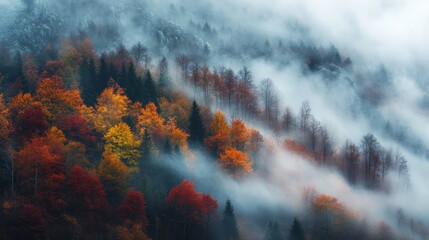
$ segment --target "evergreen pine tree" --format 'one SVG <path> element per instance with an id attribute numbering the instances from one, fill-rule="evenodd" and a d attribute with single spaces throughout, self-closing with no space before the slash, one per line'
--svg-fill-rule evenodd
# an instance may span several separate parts
<path id="1" fill-rule="evenodd" d="M 109 74 L 110 78 L 115 79 L 113 80 L 118 81 L 118 76 L 117 71 L 114 65 L 111 63 L 109 67 Z"/>
<path id="2" fill-rule="evenodd" d="M 168 73 L 168 63 L 166 58 L 164 56 L 160 61 L 158 67 L 159 81 L 158 79 L 159 87 L 162 89 L 169 89 L 170 85 L 170 81 Z"/>
<path id="3" fill-rule="evenodd" d="M 97 84 L 97 71 L 94 59 L 90 59 L 88 67 L 88 79 L 87 100 L 89 105 L 91 105 L 95 104 L 97 96 L 97 90 L 96 92 Z"/>
<path id="4" fill-rule="evenodd" d="M 106 87 L 107 89 L 109 77 L 110 74 L 109 69 L 105 60 L 105 56 L 103 54 L 100 59 L 100 64 L 98 77 L 97 88 L 96 87 L 97 96 L 99 96 Z"/>
<path id="5" fill-rule="evenodd" d="M 223 217 L 222 221 L 224 236 L 225 234 L 225 239 L 230 240 L 238 240 L 239 238 L 239 233 L 237 224 L 236 219 L 234 213 L 234 209 L 232 205 L 230 200 L 229 199 L 226 201 L 226 205 L 223 213 Z"/>
<path id="6" fill-rule="evenodd" d="M 79 68 L 79 72 L 80 84 L 82 99 L 84 100 L 85 104 L 89 105 L 90 101 L 89 100 L 89 87 L 90 89 L 89 82 L 89 65 L 87 59 L 84 58 L 81 63 L 80 67 Z"/>
<path id="7" fill-rule="evenodd" d="M 282 239 L 282 235 L 278 227 L 278 226 L 277 222 L 271 222 L 271 220 L 268 224 L 265 235 L 264 239 L 267 240 L 280 240 Z"/>
<path id="8" fill-rule="evenodd" d="M 301 225 L 297 219 L 298 218 L 295 218 L 292 224 L 289 234 L 290 235 L 289 238 L 291 240 L 304 240 L 304 232 L 301 226 Z"/>
<path id="9" fill-rule="evenodd" d="M 205 130 L 204 126 L 203 121 L 200 114 L 200 110 L 198 106 L 194 100 L 193 102 L 189 121 L 189 127 L 188 127 L 190 135 L 189 140 L 190 143 L 195 146 L 196 145 L 202 145 L 205 137 Z"/>
<path id="10" fill-rule="evenodd" d="M 159 109 L 159 105 L 157 99 L 157 91 L 153 80 L 151 75 L 150 71 L 147 71 L 146 76 L 146 78 L 143 85 L 143 91 L 142 102 L 144 106 L 150 102 L 153 102 L 157 108 L 158 109 Z"/>
<path id="11" fill-rule="evenodd" d="M 120 87 L 126 90 L 124 91 L 127 91 L 127 73 L 126 68 L 124 64 L 122 64 L 121 68 L 117 81 Z"/>
<path id="12" fill-rule="evenodd" d="M 136 74 L 134 64 L 131 62 L 129 66 L 127 71 L 127 75 L 125 85 L 126 92 L 128 96 L 132 101 L 136 101 L 138 96 L 138 85 L 137 87 L 138 78 Z"/>

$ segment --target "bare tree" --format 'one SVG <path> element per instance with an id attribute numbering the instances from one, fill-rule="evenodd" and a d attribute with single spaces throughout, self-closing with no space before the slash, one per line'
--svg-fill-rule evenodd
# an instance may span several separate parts
<path id="1" fill-rule="evenodd" d="M 366 134 L 361 141 L 362 156 L 364 163 L 365 171 L 364 175 L 365 179 L 365 185 L 370 188 L 374 188 L 376 185 L 379 177 L 380 159 L 380 147 L 379 143 L 375 137 L 371 134 Z"/>
<path id="2" fill-rule="evenodd" d="M 230 111 L 231 109 L 231 101 L 234 95 L 234 93 L 236 89 L 236 77 L 233 70 L 232 69 L 228 69 L 226 70 L 221 72 L 221 75 L 225 83 L 226 93 L 227 98 L 228 102 L 228 107 Z"/>
<path id="3" fill-rule="evenodd" d="M 199 63 L 197 62 L 195 62 L 191 64 L 191 74 L 192 72 L 191 79 L 192 83 L 194 87 L 194 97 L 195 99 L 197 88 L 201 80 L 200 67 Z"/>
<path id="4" fill-rule="evenodd" d="M 136 63 L 140 63 L 140 61 L 143 61 L 144 63 L 145 69 L 147 69 L 148 65 L 149 64 L 151 59 L 149 55 L 148 50 L 141 42 L 137 42 L 131 49 L 131 53 Z"/>
<path id="5" fill-rule="evenodd" d="M 282 118 L 282 127 L 284 131 L 289 132 L 294 128 L 295 123 L 295 119 L 292 112 L 290 108 L 287 107 L 284 112 Z"/>
<path id="6" fill-rule="evenodd" d="M 272 80 L 267 78 L 262 81 L 260 86 L 261 98 L 263 104 L 264 110 L 264 117 L 266 122 L 271 126 L 273 115 L 273 106 L 275 103 L 275 93 L 273 85 Z"/>
<path id="7" fill-rule="evenodd" d="M 306 102 L 303 102 L 300 111 L 300 129 L 302 133 L 306 133 L 305 132 L 308 126 L 308 121 L 311 115 L 311 109 L 309 104 L 308 101 L 304 101 Z"/>
<path id="8" fill-rule="evenodd" d="M 393 161 L 392 150 L 388 150 L 386 151 L 382 151 L 381 162 L 381 179 L 384 183 L 384 180 L 386 176 L 393 166 Z"/>
<path id="9" fill-rule="evenodd" d="M 407 188 L 409 187 L 410 177 L 408 168 L 407 161 L 403 155 L 397 150 L 395 154 L 394 161 L 394 163 L 393 164 L 398 176 L 400 179 L 403 185 L 403 187 Z"/>
<path id="10" fill-rule="evenodd" d="M 353 184 L 356 183 L 359 170 L 359 166 L 360 156 L 358 147 L 354 144 L 347 140 L 343 149 L 343 159 L 346 165 L 345 170 L 346 172 L 346 176 L 349 182 Z"/>
<path id="11" fill-rule="evenodd" d="M 318 135 L 320 128 L 320 123 L 312 116 L 310 116 L 310 118 L 308 130 L 308 142 L 307 144 L 310 150 L 310 151 L 315 152 L 316 150 L 317 143 L 318 139 Z"/>
<path id="12" fill-rule="evenodd" d="M 187 56 L 184 54 L 180 54 L 176 57 L 175 61 L 177 65 L 178 65 L 181 70 L 182 74 L 182 78 L 184 81 L 187 77 L 190 63 L 191 63 L 191 59 Z"/>
<path id="13" fill-rule="evenodd" d="M 207 64 L 204 64 L 201 69 L 201 86 L 203 91 L 205 104 L 207 105 L 209 102 L 209 100 L 212 84 L 213 86 L 212 81 L 211 73 Z"/>
<path id="14" fill-rule="evenodd" d="M 327 160 L 329 156 L 331 156 L 333 152 L 333 148 L 332 139 L 331 139 L 327 130 L 326 127 L 320 127 L 320 131 L 319 129 L 320 135 L 320 142 L 319 147 L 322 159 L 323 166 L 324 165 L 325 165 Z"/>

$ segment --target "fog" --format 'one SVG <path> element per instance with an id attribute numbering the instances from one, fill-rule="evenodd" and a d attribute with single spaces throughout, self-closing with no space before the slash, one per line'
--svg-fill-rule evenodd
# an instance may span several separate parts
<path id="1" fill-rule="evenodd" d="M 383 147 L 400 150 L 407 158 L 411 177 L 409 190 L 399 188 L 388 194 L 369 191 L 349 185 L 343 177 L 333 169 L 323 168 L 281 149 L 271 131 L 263 129 L 265 140 L 273 143 L 275 151 L 268 157 L 261 157 L 260 161 L 266 162 L 268 174 L 252 176 L 238 180 L 214 170 L 213 166 L 202 153 L 196 153 L 196 159 L 184 176 L 195 179 L 197 188 L 212 193 L 221 203 L 230 198 L 243 218 L 260 214 L 260 208 L 275 216 L 279 212 L 297 215 L 302 213 L 301 197 L 304 187 L 313 187 L 319 192 L 334 196 L 362 218 L 374 223 L 383 220 L 395 228 L 395 212 L 400 206 L 409 216 L 429 223 L 429 210 L 427 206 L 429 195 L 426 184 L 429 180 L 429 163 L 427 159 L 429 131 L 428 123 L 428 87 L 429 75 L 425 67 L 429 59 L 429 34 L 427 30 L 429 2 L 422 0 L 367 0 L 353 1 L 331 0 L 308 0 L 298 1 L 288 0 L 258 1 L 236 0 L 198 1 L 151 1 L 94 1 L 93 6 L 99 4 L 104 11 L 83 8 L 85 0 L 76 11 L 76 17 L 66 25 L 74 31 L 85 26 L 89 20 L 112 23 L 118 28 L 119 40 L 102 50 L 113 49 L 120 40 L 128 47 L 140 40 L 152 48 L 152 53 L 158 57 L 163 54 L 173 57 L 176 52 L 157 46 L 155 38 L 150 36 L 155 30 L 137 24 L 135 19 L 142 12 L 138 9 L 129 16 L 125 14 L 129 6 L 139 6 L 150 11 L 142 15 L 154 17 L 148 20 L 155 23 L 157 18 L 164 19 L 188 35 L 182 39 L 195 39 L 197 47 L 211 46 L 211 57 L 207 60 L 212 67 L 223 65 L 237 70 L 245 64 L 252 70 L 257 86 L 262 79 L 269 78 L 273 80 L 283 110 L 287 105 L 297 114 L 303 101 L 308 101 L 314 115 L 333 135 L 338 150 L 348 138 L 357 144 L 368 131 L 374 133 Z M 320 72 L 305 72 L 302 68 L 303 62 L 291 55 L 253 59 L 244 50 L 235 56 L 222 54 L 221 47 L 226 45 L 245 48 L 246 44 L 254 41 L 262 44 L 266 39 L 273 47 L 280 39 L 286 44 L 302 42 L 326 48 L 333 44 L 343 57 L 351 57 L 352 68 L 340 72 L 333 81 L 326 81 L 326 77 Z M 10 24 L 15 12 L 23 7 L 18 1 L 0 0 L 0 14 L 5 15 L 2 26 Z M 207 21 L 217 32 L 217 37 L 204 37 L 195 32 L 188 26 L 190 19 L 202 25 Z M 369 103 L 364 93 L 365 87 L 378 85 L 382 87 L 379 91 L 381 100 L 376 103 Z M 384 128 L 388 121 L 397 132 L 406 131 L 405 139 L 399 139 L 385 133 Z M 34 1 L 66 11 L 69 0 L 62 5 L 52 1 Z M 388 73 L 387 82 L 382 82 L 374 75 L 382 65 Z M 279 64 L 276 60 L 285 58 L 288 64 Z M 115 14 L 105 16 L 106 12 Z M 193 52 L 192 46 L 187 52 Z"/>

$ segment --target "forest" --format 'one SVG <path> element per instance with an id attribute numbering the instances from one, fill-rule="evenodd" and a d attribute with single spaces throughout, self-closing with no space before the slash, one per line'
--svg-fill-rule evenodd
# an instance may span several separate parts
<path id="1" fill-rule="evenodd" d="M 355 61 L 332 45 L 317 47 L 311 43 L 281 41 L 276 45 L 263 41 L 258 45 L 195 44 L 191 35 L 178 36 L 182 30 L 158 19 L 144 37 L 133 40 L 121 40 L 121 27 L 91 22 L 77 30 L 52 12 L 60 7 L 48 1 L 22 1 L 0 49 L 0 239 L 228 239 L 302 240 L 308 239 L 426 239 L 429 235 L 429 227 L 424 219 L 411 215 L 399 205 L 389 205 L 388 213 L 368 215 L 344 200 L 342 193 L 351 192 L 367 204 L 397 192 L 406 192 L 412 189 L 410 167 L 404 149 L 425 152 L 420 142 L 400 142 L 401 148 L 385 139 L 403 131 L 392 123 L 380 124 L 381 131 L 360 131 L 360 138 L 338 138 L 336 129 L 319 118 L 317 109 L 304 99 L 296 110 L 285 102 L 278 84 L 268 75 L 260 79 L 254 64 L 238 64 L 219 60 L 238 54 L 268 62 L 278 62 L 279 66 L 289 66 L 291 59 L 280 59 L 283 53 L 299 63 L 299 71 L 303 76 L 322 75 L 328 85 L 338 80 L 339 70 L 353 72 Z M 206 21 L 203 25 L 190 20 L 187 28 L 208 39 L 226 38 L 231 30 L 218 28 Z M 383 92 L 375 86 L 369 91 L 357 90 L 360 101 L 373 107 L 383 103 Z M 72 1 L 62 7 L 78 12 L 104 5 L 98 2 Z M 365 78 L 388 79 L 387 70 L 382 68 L 375 73 L 358 76 L 362 83 Z M 180 14 L 172 3 L 168 14 Z M 140 24 L 149 14 L 143 13 L 143 18 L 132 20 Z M 338 195 L 328 189 L 333 182 Z"/>

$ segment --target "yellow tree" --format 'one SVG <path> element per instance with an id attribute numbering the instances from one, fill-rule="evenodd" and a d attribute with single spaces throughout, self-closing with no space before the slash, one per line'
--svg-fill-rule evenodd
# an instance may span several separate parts
<path id="1" fill-rule="evenodd" d="M 147 130 L 151 132 L 152 133 L 155 131 L 162 133 L 164 132 L 164 120 L 158 113 L 156 107 L 154 103 L 150 102 L 142 109 L 140 114 L 138 117 L 138 122 L 137 126 L 140 131 L 140 135 L 143 136 L 145 131 Z"/>
<path id="2" fill-rule="evenodd" d="M 121 122 L 124 117 L 128 115 L 130 103 L 131 102 L 125 94 L 123 90 L 118 86 L 109 87 L 104 90 L 98 98 L 94 114 L 91 114 L 91 110 L 87 110 L 87 113 L 85 114 L 93 124 L 96 130 L 101 133 L 105 133 L 112 127 L 116 125 Z"/>
<path id="3" fill-rule="evenodd" d="M 235 119 L 232 123 L 230 132 L 231 142 L 232 146 L 241 151 L 245 151 L 247 145 L 250 139 L 250 133 L 247 127 L 242 120 L 238 119 Z"/>
<path id="4" fill-rule="evenodd" d="M 253 172 L 252 167 L 252 163 L 249 159 L 247 155 L 243 152 L 231 147 L 227 147 L 224 151 L 220 156 L 219 161 L 220 159 L 220 165 L 234 174 L 249 173 Z"/>
<path id="5" fill-rule="evenodd" d="M 57 155 L 63 155 L 64 147 L 66 140 L 66 138 L 64 134 L 61 130 L 54 126 L 48 130 L 46 137 L 46 142 L 48 145 L 51 152 Z"/>
<path id="6" fill-rule="evenodd" d="M 137 161 L 140 156 L 140 153 L 138 149 L 141 143 L 140 140 L 136 139 L 129 126 L 125 123 L 122 122 L 109 129 L 107 133 L 103 136 L 106 142 L 105 149 L 106 151 L 114 153 L 130 167 L 135 171 L 138 165 Z"/>
<path id="7" fill-rule="evenodd" d="M 128 177 L 130 172 L 127 166 L 120 160 L 118 156 L 109 150 L 106 150 L 103 154 L 102 160 L 97 170 L 98 175 L 100 178 L 107 193 L 115 197 L 119 193 L 126 190 Z"/>

